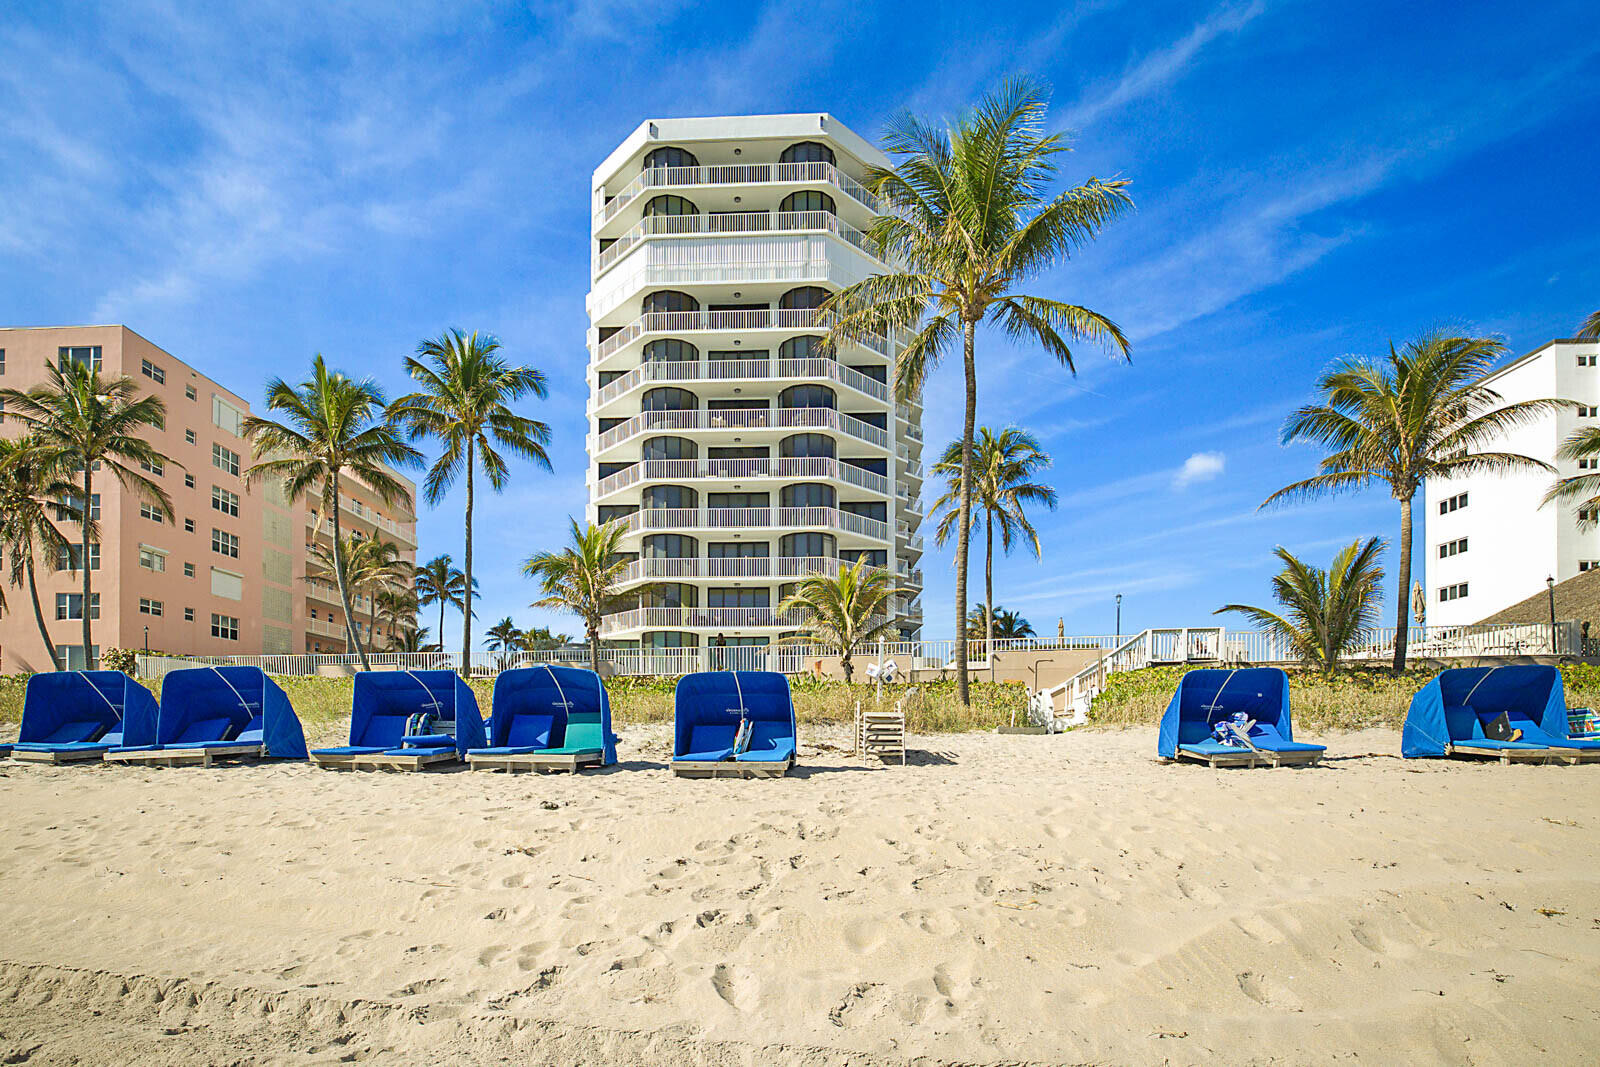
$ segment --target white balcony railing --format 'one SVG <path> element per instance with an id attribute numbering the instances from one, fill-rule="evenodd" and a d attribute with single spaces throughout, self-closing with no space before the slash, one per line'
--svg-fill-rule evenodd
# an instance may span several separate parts
<path id="1" fill-rule="evenodd" d="M 809 557 L 661 558 L 637 559 L 627 566 L 620 580 L 621 585 L 647 581 L 676 581 L 700 579 L 796 579 L 815 573 L 834 576 L 850 564 L 833 557 Z"/>
<path id="2" fill-rule="evenodd" d="M 643 509 L 618 519 L 625 533 L 706 529 L 770 528 L 784 530 L 807 529 L 834 529 L 877 541 L 889 541 L 888 523 L 834 508 L 822 507 L 796 508 L 769 508 L 723 509 L 695 508 L 673 509 Z"/>
<path id="3" fill-rule="evenodd" d="M 646 170 L 605 203 L 595 214 L 596 225 L 610 220 L 641 195 L 653 189 L 705 185 L 796 183 L 823 183 L 831 185 L 874 213 L 879 211 L 878 201 L 864 187 L 831 164 L 818 162 L 785 164 L 753 164 L 655 168 Z"/>
<path id="4" fill-rule="evenodd" d="M 878 494 L 887 494 L 888 482 L 886 477 L 834 459 L 818 457 L 712 460 L 643 460 L 600 480 L 596 488 L 596 498 L 603 498 L 644 481 L 667 481 L 674 482 L 702 479 L 827 479 L 836 480 Z"/>
<path id="5" fill-rule="evenodd" d="M 813 381 L 819 379 L 831 380 L 880 402 L 886 402 L 889 398 L 886 385 L 834 360 L 821 358 L 771 360 L 753 359 L 707 361 L 655 361 L 644 363 L 602 388 L 597 394 L 596 405 L 603 406 L 642 386 L 668 382 L 678 384 L 689 382 L 778 380 L 793 379 Z"/>
<path id="6" fill-rule="evenodd" d="M 596 346 L 596 360 L 602 361 L 633 341 L 647 334 L 682 334 L 698 332 L 775 330 L 820 330 L 825 328 L 816 309 L 767 309 L 724 311 L 651 312 L 624 326 Z M 869 336 L 855 342 L 880 355 L 889 356 L 889 346 L 884 338 Z"/>
<path id="7" fill-rule="evenodd" d="M 876 255 L 863 232 L 840 221 L 835 213 L 824 211 L 790 212 L 755 211 L 735 213 L 649 216 L 623 234 L 596 257 L 594 271 L 596 279 L 646 238 L 660 236 L 697 236 L 820 231 L 834 234 L 868 255 Z"/>
<path id="8" fill-rule="evenodd" d="M 679 431 L 777 429 L 810 430 L 831 430 L 843 433 L 876 447 L 887 448 L 889 443 L 887 431 L 831 408 L 769 408 L 748 410 L 673 410 L 644 412 L 599 434 L 595 449 L 605 451 L 641 434 Z"/>
<path id="9" fill-rule="evenodd" d="M 602 617 L 601 636 L 626 631 L 652 629 L 682 630 L 687 628 L 732 629 L 796 626 L 798 621 L 795 617 L 782 615 L 771 607 L 714 608 L 646 607 L 621 612 Z"/>

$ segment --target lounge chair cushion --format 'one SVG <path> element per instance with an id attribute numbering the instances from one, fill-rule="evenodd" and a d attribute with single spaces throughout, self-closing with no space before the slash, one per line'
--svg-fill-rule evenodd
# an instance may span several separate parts
<path id="1" fill-rule="evenodd" d="M 195 720 L 185 724 L 183 728 L 168 744 L 173 747 L 191 745 L 196 742 L 221 741 L 229 739 L 233 735 L 234 725 L 232 720 L 224 717 Z"/>
<path id="2" fill-rule="evenodd" d="M 111 747 L 109 743 L 98 741 L 85 741 L 81 742 L 62 742 L 58 743 L 42 742 L 19 742 L 7 747 L 26 752 L 68 752 L 85 751 L 93 749 L 107 749 Z"/>
<path id="3" fill-rule="evenodd" d="M 549 750 L 549 754 L 565 756 L 603 753 L 604 732 L 599 721 L 579 721 L 568 723 L 565 733 L 564 745 Z"/>
<path id="4" fill-rule="evenodd" d="M 737 726 L 732 724 L 699 724 L 692 727 L 688 747 L 690 751 L 674 757 L 675 761 L 694 762 L 712 762 L 726 760 L 733 755 Z"/>
<path id="5" fill-rule="evenodd" d="M 64 721 L 38 741 L 30 744 L 42 744 L 46 745 L 93 741 L 102 735 L 107 728 L 104 723 L 93 720 Z M 38 751 L 38 749 L 24 749 L 28 751 Z"/>
<path id="6" fill-rule="evenodd" d="M 548 747 L 551 742 L 551 735 L 555 720 L 554 715 L 539 713 L 525 713 L 514 716 L 507 732 L 506 747 L 525 747 L 537 749 Z"/>
<path id="7" fill-rule="evenodd" d="M 1452 740 L 1466 740 L 1483 737 L 1482 726 L 1472 708 L 1464 705 L 1446 705 L 1443 712 L 1449 735 Z"/>
<path id="8" fill-rule="evenodd" d="M 1204 756 L 1223 755 L 1248 756 L 1252 754 L 1250 748 L 1226 745 L 1214 740 L 1205 740 L 1192 743 L 1182 744 L 1178 746 L 1181 751 Z"/>
<path id="9" fill-rule="evenodd" d="M 736 754 L 736 760 L 746 762 L 785 762 L 795 755 L 796 742 L 787 722 L 760 720 L 751 723 L 750 735 L 746 750 Z"/>
<path id="10" fill-rule="evenodd" d="M 1535 750 L 1544 751 L 1550 747 L 1546 745 L 1519 741 L 1502 741 L 1484 738 L 1473 738 L 1469 740 L 1460 740 L 1451 742 L 1455 747 L 1470 749 L 1488 749 Z"/>
<path id="11" fill-rule="evenodd" d="M 1265 751 L 1283 753 L 1326 752 L 1326 746 L 1290 741 L 1283 739 L 1274 725 L 1257 723 L 1250 729 L 1250 739 L 1255 746 Z"/>
<path id="12" fill-rule="evenodd" d="M 467 756 L 490 756 L 519 755 L 546 752 L 545 748 L 537 746 L 495 746 L 468 750 Z"/>
<path id="13" fill-rule="evenodd" d="M 430 748 L 455 747 L 456 741 L 452 735 L 444 734 L 428 734 L 426 735 L 412 735 L 404 737 L 402 741 L 402 747 L 413 748 Z"/>
<path id="14" fill-rule="evenodd" d="M 377 753 L 384 750 L 383 746 L 340 746 L 313 750 L 309 755 L 314 756 L 327 756 L 332 757 L 361 755 Z"/>

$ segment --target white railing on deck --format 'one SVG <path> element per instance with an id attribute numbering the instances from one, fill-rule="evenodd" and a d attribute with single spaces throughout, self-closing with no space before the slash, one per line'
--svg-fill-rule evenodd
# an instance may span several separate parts
<path id="1" fill-rule="evenodd" d="M 874 255 L 865 234 L 840 220 L 834 213 L 825 211 L 788 212 L 755 211 L 733 213 L 648 216 L 623 234 L 596 257 L 593 274 L 597 278 L 646 238 L 658 236 L 692 236 L 820 231 L 834 234 L 861 251 Z"/>
<path id="2" fill-rule="evenodd" d="M 808 163 L 750 164 L 648 168 L 598 209 L 595 220 L 598 225 L 610 220 L 641 195 L 651 189 L 707 185 L 790 183 L 825 183 L 833 186 L 873 212 L 879 211 L 878 200 L 859 183 L 833 165 L 823 162 Z"/>
<path id="3" fill-rule="evenodd" d="M 596 498 L 605 497 L 643 481 L 676 481 L 711 478 L 718 479 L 834 479 L 870 492 L 887 495 L 888 485 L 886 477 L 838 460 L 821 457 L 780 457 L 725 460 L 641 460 L 600 480 L 596 487 Z"/>
<path id="4" fill-rule="evenodd" d="M 831 380 L 881 402 L 889 400 L 888 386 L 834 360 L 821 358 L 771 360 L 762 357 L 735 360 L 700 361 L 696 360 L 646 362 L 604 386 L 596 395 L 596 407 L 601 407 L 644 385 L 661 382 L 744 381 L 792 379 L 809 381 L 819 379 Z"/>

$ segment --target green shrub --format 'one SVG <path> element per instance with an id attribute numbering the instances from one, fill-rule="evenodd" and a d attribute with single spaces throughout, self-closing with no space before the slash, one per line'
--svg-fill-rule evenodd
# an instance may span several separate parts
<path id="1" fill-rule="evenodd" d="M 102 652 L 100 665 L 103 670 L 119 671 L 131 677 L 137 677 L 137 651 L 132 649 L 114 648 L 108 648 Z"/>

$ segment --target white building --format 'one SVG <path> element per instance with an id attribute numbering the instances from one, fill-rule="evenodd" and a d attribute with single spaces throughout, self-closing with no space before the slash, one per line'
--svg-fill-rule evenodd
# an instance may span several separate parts
<path id="1" fill-rule="evenodd" d="M 1547 577 L 1560 582 L 1600 564 L 1600 526 L 1580 530 L 1578 503 L 1540 503 L 1556 477 L 1539 471 L 1506 475 L 1485 474 L 1428 482 L 1425 488 L 1424 540 L 1428 624 L 1453 625 L 1477 622 L 1544 589 Z M 1556 339 L 1496 371 L 1487 382 L 1507 402 L 1549 398 L 1571 399 L 1580 406 L 1540 418 L 1481 449 L 1524 454 L 1555 465 L 1563 477 L 1580 473 L 1577 462 L 1556 460 L 1555 453 L 1564 439 L 1581 427 L 1600 425 L 1600 343 Z"/>
<path id="2" fill-rule="evenodd" d="M 863 241 L 877 205 L 860 183 L 867 164 L 885 164 L 882 154 L 828 114 L 654 120 L 639 126 L 594 172 L 589 312 L 589 519 L 625 522 L 630 582 L 659 584 L 637 607 L 607 618 L 601 636 L 620 644 L 665 649 L 767 643 L 795 629 L 772 610 L 801 574 L 833 571 L 860 558 L 889 569 L 910 593 L 893 601 L 901 637 L 915 638 L 921 626 L 922 409 L 894 401 L 892 341 L 846 346 L 832 359 L 821 354 L 815 309 L 830 293 L 885 269 Z"/>

